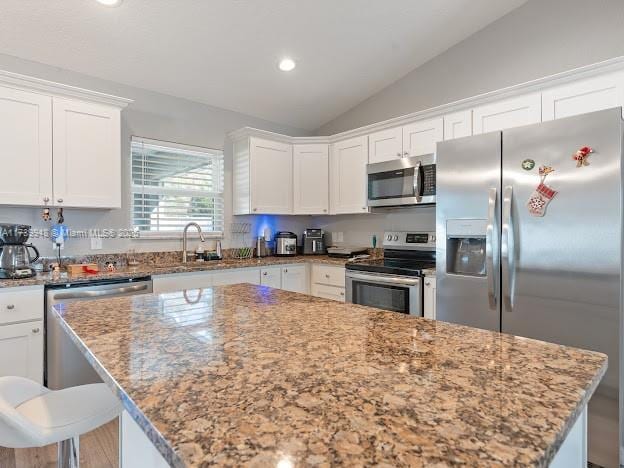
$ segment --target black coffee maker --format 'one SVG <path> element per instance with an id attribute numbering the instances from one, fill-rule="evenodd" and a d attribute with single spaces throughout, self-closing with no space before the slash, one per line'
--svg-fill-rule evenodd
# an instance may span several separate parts
<path id="1" fill-rule="evenodd" d="M 31 277 L 35 276 L 36 272 L 30 265 L 39 258 L 39 252 L 36 247 L 31 244 L 26 243 L 30 235 L 31 226 L 16 224 L 0 224 L 0 278 L 18 279 Z M 29 249 L 34 250 L 34 256 L 31 255 Z"/>

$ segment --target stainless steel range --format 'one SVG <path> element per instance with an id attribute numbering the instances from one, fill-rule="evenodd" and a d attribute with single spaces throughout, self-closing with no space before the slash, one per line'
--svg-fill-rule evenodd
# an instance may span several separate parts
<path id="1" fill-rule="evenodd" d="M 385 232 L 384 237 L 384 258 L 347 263 L 346 268 L 346 301 L 349 302 L 417 316 L 423 316 L 423 270 L 435 267 L 435 232 Z"/>

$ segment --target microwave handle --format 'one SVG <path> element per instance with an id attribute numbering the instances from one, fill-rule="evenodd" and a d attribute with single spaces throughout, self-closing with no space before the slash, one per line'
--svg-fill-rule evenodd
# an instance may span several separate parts
<path id="1" fill-rule="evenodd" d="M 414 196 L 421 198 L 420 197 L 422 196 L 421 191 L 422 193 L 421 172 L 421 163 L 420 161 L 414 166 L 413 184 Z"/>

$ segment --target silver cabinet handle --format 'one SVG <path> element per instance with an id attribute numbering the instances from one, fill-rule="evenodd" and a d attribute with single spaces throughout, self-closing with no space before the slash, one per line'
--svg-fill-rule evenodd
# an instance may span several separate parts
<path id="1" fill-rule="evenodd" d="M 327 209 L 323 209 L 324 214 L 326 211 L 327 213 Z"/>
<path id="2" fill-rule="evenodd" d="M 325 278 L 328 279 L 330 278 L 330 275 L 329 274 L 325 274 Z"/>
<path id="3" fill-rule="evenodd" d="M 262 275 L 267 276 L 267 272 L 266 271 L 262 273 L 264 274 Z"/>
<path id="4" fill-rule="evenodd" d="M 409 156 L 409 152 L 407 151 L 406 151 L 402 154 L 406 157 Z"/>
<path id="5" fill-rule="evenodd" d="M 340 296 L 344 296 L 345 294 L 344 290 L 343 292 L 342 290 L 340 293 Z"/>
<path id="6" fill-rule="evenodd" d="M 48 203 L 50 200 L 50 198 L 46 196 L 46 197 L 43 198 L 44 203 Z"/>
<path id="7" fill-rule="evenodd" d="M 35 327 L 37 328 L 33 328 L 32 331 L 34 333 L 39 333 L 40 329 L 41 328 Z"/>
<path id="8" fill-rule="evenodd" d="M 361 209 L 366 210 L 367 210 L 367 207 L 364 207 Z"/>
<path id="9" fill-rule="evenodd" d="M 497 196 L 497 188 L 490 188 L 488 192 L 488 217 L 486 231 L 486 274 L 488 289 L 489 309 L 496 310 L 497 306 L 496 279 L 497 275 L 495 269 L 495 248 L 493 244 L 494 239 Z"/>
<path id="10" fill-rule="evenodd" d="M 514 262 L 513 228 L 512 223 L 512 207 L 513 189 L 511 185 L 504 188 L 502 212 L 501 260 L 502 266 L 503 301 L 506 311 L 513 312 L 514 280 L 513 274 Z"/>
<path id="11" fill-rule="evenodd" d="M 288 273 L 288 269 L 284 269 L 284 273 Z"/>
<path id="12" fill-rule="evenodd" d="M 430 286 L 431 284 L 428 280 L 426 283 L 425 281 L 425 286 Z"/>
<path id="13" fill-rule="evenodd" d="M 59 203 L 63 203 L 63 199 L 62 198 L 58 198 L 60 199 L 57 199 L 58 204 Z"/>
<path id="14" fill-rule="evenodd" d="M 402 153 L 401 152 L 397 152 L 397 157 L 402 157 Z"/>
<path id="15" fill-rule="evenodd" d="M 257 208 L 253 208 L 253 211 L 256 212 L 257 210 Z"/>
<path id="16" fill-rule="evenodd" d="M 13 304 L 9 304 L 5 307 L 9 310 L 13 310 L 15 307 L 15 305 Z"/>

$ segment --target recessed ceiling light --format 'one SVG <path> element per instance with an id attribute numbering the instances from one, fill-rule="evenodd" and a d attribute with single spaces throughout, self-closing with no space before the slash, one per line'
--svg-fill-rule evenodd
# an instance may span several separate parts
<path id="1" fill-rule="evenodd" d="M 292 71 L 296 66 L 296 65 L 295 61 L 290 58 L 283 58 L 279 63 L 279 69 L 282 71 Z"/>
<path id="2" fill-rule="evenodd" d="M 108 6 L 114 7 L 119 6 L 122 2 L 122 0 L 95 0 L 99 3 L 103 5 Z"/>

